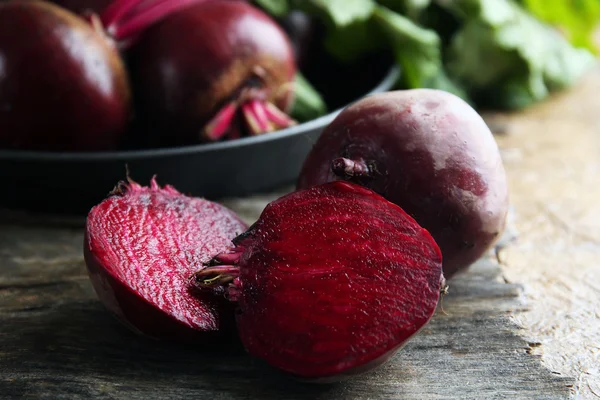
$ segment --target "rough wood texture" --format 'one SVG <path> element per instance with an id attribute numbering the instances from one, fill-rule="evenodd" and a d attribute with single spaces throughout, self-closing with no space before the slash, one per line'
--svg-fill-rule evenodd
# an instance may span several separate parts
<path id="1" fill-rule="evenodd" d="M 449 294 L 430 324 L 386 365 L 376 371 L 337 385 L 308 385 L 291 380 L 243 353 L 239 347 L 229 350 L 209 346 L 209 351 L 196 347 L 157 343 L 132 334 L 111 317 L 97 300 L 87 277 L 81 254 L 82 234 L 79 227 L 39 226 L 40 220 L 29 223 L 13 216 L 0 222 L 0 397 L 4 399 L 23 398 L 71 399 L 84 398 L 152 399 L 183 398 L 329 399 L 333 398 L 384 399 L 563 399 L 568 397 L 574 380 L 555 376 L 542 367 L 538 356 L 531 355 L 531 345 L 517 336 L 507 312 L 523 309 L 520 286 L 499 280 L 499 266 L 491 260 L 485 260 L 452 282 Z M 252 221 L 268 198 L 229 202 Z"/>
<path id="2" fill-rule="evenodd" d="M 600 209 L 598 202 L 600 194 L 600 68 L 594 71 L 576 87 L 530 109 L 513 115 L 496 115 L 492 124 L 506 133 L 497 139 L 503 152 L 511 190 L 511 201 L 516 211 L 515 224 L 520 239 L 501 253 L 504 274 L 509 281 L 523 283 L 530 310 L 512 315 L 514 319 L 522 328 L 521 334 L 540 344 L 534 351 L 541 356 L 545 365 L 553 371 L 576 378 L 575 393 L 586 399 L 600 399 Z"/>
<path id="3" fill-rule="evenodd" d="M 509 177 L 518 240 L 501 251 L 502 269 L 491 259 L 485 260 L 451 282 L 450 293 L 428 327 L 381 369 L 339 385 L 313 386 L 292 381 L 238 350 L 193 348 L 152 342 L 134 335 L 120 326 L 99 304 L 88 281 L 81 254 L 81 221 L 29 218 L 13 213 L 0 214 L 0 398 L 111 398 L 134 399 L 171 398 L 204 398 L 317 399 L 321 398 L 512 399 L 562 399 L 574 395 L 584 399 L 600 397 L 600 289 L 600 216 L 597 205 L 600 189 L 600 68 L 573 90 L 519 114 L 486 116 L 498 135 Z M 278 194 L 250 199 L 231 200 L 226 203 L 243 214 L 251 223 L 267 201 Z"/>

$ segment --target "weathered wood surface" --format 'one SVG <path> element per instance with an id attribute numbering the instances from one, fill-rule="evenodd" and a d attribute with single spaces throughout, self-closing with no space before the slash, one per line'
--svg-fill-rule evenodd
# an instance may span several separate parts
<path id="1" fill-rule="evenodd" d="M 298 383 L 279 374 L 240 351 L 211 350 L 158 343 L 135 336 L 116 322 L 96 299 L 83 266 L 81 222 L 27 217 L 12 212 L 0 214 L 0 399 L 25 398 L 117 398 L 122 399 L 199 398 L 316 399 L 322 398 L 469 399 L 564 399 L 575 394 L 585 399 L 600 397 L 600 287 L 597 282 L 600 271 L 600 215 L 597 200 L 600 195 L 600 68 L 574 89 L 520 114 L 489 116 L 488 121 L 497 133 L 507 169 L 520 239 L 501 252 L 502 269 L 491 259 L 482 261 L 465 274 L 451 281 L 450 292 L 430 324 L 385 366 L 376 371 L 337 385 L 317 386 Z M 226 202 L 251 222 L 272 195 Z"/>
<path id="2" fill-rule="evenodd" d="M 503 152 L 511 190 L 511 201 L 516 211 L 515 226 L 519 233 L 519 240 L 502 252 L 503 274 L 509 281 L 522 284 L 529 306 L 525 312 L 514 313 L 510 316 L 522 327 L 519 334 L 541 344 L 534 351 L 540 354 L 544 365 L 552 371 L 577 378 L 574 391 L 582 399 L 600 400 L 600 116 L 600 67 L 592 72 L 577 86 L 529 109 L 512 115 L 495 115 L 493 124 L 506 134 L 496 137 Z"/>
<path id="3" fill-rule="evenodd" d="M 132 334 L 111 317 L 98 301 L 88 280 L 82 258 L 82 231 L 76 223 L 71 227 L 40 225 L 40 220 L 26 221 L 5 215 L 0 221 L 0 399 L 25 398 L 64 399 L 90 398 L 147 399 L 253 398 L 258 399 L 517 399 L 567 399 L 574 380 L 557 376 L 541 366 L 538 356 L 530 355 L 534 343 L 527 343 L 515 334 L 516 327 L 506 313 L 524 308 L 520 286 L 506 283 L 500 278 L 498 265 L 491 259 L 485 260 L 451 282 L 450 291 L 429 325 L 386 365 L 375 371 L 339 384 L 318 386 L 296 382 L 278 373 L 241 351 L 213 348 L 209 351 L 196 347 L 157 343 Z M 267 199 L 229 203 L 252 219 Z"/>

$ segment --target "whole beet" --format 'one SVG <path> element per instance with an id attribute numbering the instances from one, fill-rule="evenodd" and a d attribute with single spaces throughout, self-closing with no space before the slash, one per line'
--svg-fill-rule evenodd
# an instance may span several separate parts
<path id="1" fill-rule="evenodd" d="M 32 0 L 0 3 L 0 148 L 63 151 L 88 151 L 117 149 L 126 130 L 131 111 L 129 85 L 126 72 L 118 52 L 102 33 L 98 32 L 88 23 L 70 12 L 50 3 Z"/>
<path id="2" fill-rule="evenodd" d="M 508 206 L 508 192 L 505 172 L 498 148 L 492 134 L 479 114 L 461 99 L 447 92 L 428 89 L 416 89 L 372 95 L 346 108 L 325 130 L 306 159 L 297 184 L 298 188 L 305 188 L 334 180 L 346 180 L 356 182 L 372 189 L 400 206 L 430 232 L 440 247 L 443 255 L 444 275 L 448 278 L 472 264 L 489 249 L 504 229 Z"/>
<path id="3" fill-rule="evenodd" d="M 148 188 L 131 181 L 119 184 L 110 196 L 92 209 L 87 217 L 84 250 L 85 260 L 94 289 L 102 302 L 119 320 L 134 331 L 157 339 L 192 340 L 202 337 L 216 340 L 233 331 L 233 309 L 221 296 L 198 292 L 189 282 L 190 277 L 214 256 L 230 248 L 232 239 L 248 228 L 232 211 L 218 204 L 202 199 L 185 196 L 171 186 L 159 187 L 154 178 Z"/>
<path id="4" fill-rule="evenodd" d="M 168 16 L 147 30 L 129 52 L 136 91 L 139 95 L 140 113 L 159 138 L 157 142 L 163 145 L 191 144 L 206 141 L 220 140 L 228 135 L 232 138 L 240 136 L 234 110 L 250 105 L 258 107 L 259 124 L 254 124 L 254 134 L 264 133 L 270 129 L 267 125 L 280 123 L 284 126 L 289 123 L 283 113 L 289 110 L 293 97 L 289 88 L 296 71 L 293 48 L 284 31 L 264 12 L 243 1 L 205 1 Z M 255 119 L 254 110 L 248 110 L 243 115 Z M 269 111 L 278 113 L 271 119 L 262 115 Z"/>
<path id="5" fill-rule="evenodd" d="M 376 367 L 388 359 L 428 322 L 436 309 L 443 281 L 440 250 L 430 235 L 399 207 L 368 189 L 348 182 L 333 182 L 294 192 L 270 203 L 250 229 L 234 240 L 236 247 L 217 256 L 203 269 L 196 273 L 197 286 L 205 290 L 227 286 L 229 300 L 237 301 L 236 321 L 241 340 L 249 353 L 294 376 L 311 380 L 331 381 Z"/>

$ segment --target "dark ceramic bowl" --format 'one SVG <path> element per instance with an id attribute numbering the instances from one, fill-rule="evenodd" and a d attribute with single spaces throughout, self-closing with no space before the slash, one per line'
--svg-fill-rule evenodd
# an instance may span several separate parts
<path id="1" fill-rule="evenodd" d="M 182 147 L 93 153 L 59 153 L 0 150 L 0 178 L 3 189 L 0 198 L 0 207 L 14 209 L 76 215 L 82 215 L 105 197 L 118 181 L 124 179 L 128 168 L 132 179 L 145 186 L 154 174 L 160 184 L 171 184 L 182 192 L 211 199 L 260 193 L 295 181 L 305 158 L 319 134 L 338 114 L 342 107 L 338 107 L 335 111 L 317 119 L 269 134 L 223 142 Z M 366 79 L 376 83 L 371 90 L 348 98 L 346 105 L 366 95 L 390 90 L 399 77 L 399 71 L 395 66 L 376 76 L 371 76 Z"/>

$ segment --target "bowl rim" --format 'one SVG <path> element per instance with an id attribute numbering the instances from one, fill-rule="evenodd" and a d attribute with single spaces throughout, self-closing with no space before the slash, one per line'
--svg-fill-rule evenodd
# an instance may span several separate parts
<path id="1" fill-rule="evenodd" d="M 148 149 L 93 152 L 56 152 L 25 150 L 18 150 L 0 149 L 0 160 L 37 161 L 73 161 L 82 162 L 131 160 L 164 156 L 171 156 L 203 153 L 218 150 L 249 146 L 254 144 L 278 140 L 286 137 L 308 132 L 330 123 L 340 112 L 351 104 L 367 96 L 390 90 L 400 77 L 400 68 L 396 65 L 392 65 L 388 71 L 378 84 L 365 94 L 343 106 L 327 114 L 312 120 L 267 134 L 221 142 Z"/>

